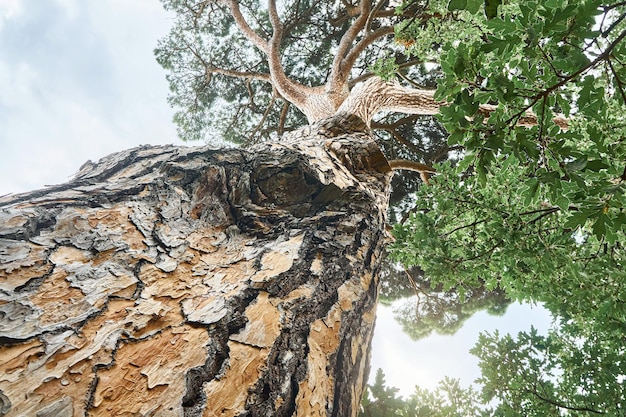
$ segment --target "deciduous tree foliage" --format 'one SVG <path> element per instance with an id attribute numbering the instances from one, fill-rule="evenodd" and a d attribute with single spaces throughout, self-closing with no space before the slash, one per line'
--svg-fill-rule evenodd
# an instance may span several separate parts
<path id="1" fill-rule="evenodd" d="M 560 328 L 546 338 L 528 332 L 515 339 L 485 335 L 475 352 L 483 359 L 484 398 L 498 400 L 508 416 L 530 409 L 555 414 L 624 413 L 624 405 L 614 400 L 625 375 L 621 370 L 583 373 L 602 352 L 617 352 L 616 362 L 622 363 L 622 342 L 626 324 L 624 254 L 626 159 L 626 3 L 591 0 L 501 1 L 491 0 L 409 1 L 396 5 L 386 1 L 334 2 L 297 1 L 287 2 L 163 0 L 166 8 L 177 13 L 174 29 L 156 50 L 159 61 L 168 71 L 181 136 L 198 140 L 219 130 L 227 141 L 262 140 L 342 111 L 360 116 L 369 127 L 385 132 L 380 137 L 389 157 L 411 160 L 389 164 L 433 172 L 423 165 L 447 159 L 437 166 L 429 186 L 413 187 L 415 206 L 397 215 L 393 256 L 407 265 L 419 265 L 433 285 L 455 290 L 461 296 L 482 287 L 504 291 L 509 298 L 544 303 L 557 317 Z M 447 145 L 430 139 L 431 122 L 422 120 L 435 114 L 447 131 Z M 509 352 L 520 357 L 492 362 L 486 352 L 501 355 Z M 523 373 L 524 365 L 540 360 L 536 373 Z M 549 340 L 560 340 L 560 348 L 543 349 Z M 523 374 L 528 387 L 512 376 L 516 372 Z M 559 370 L 552 378 L 546 376 L 550 366 Z M 436 78 L 437 90 L 425 88 Z M 588 354 L 574 355 L 575 345 Z M 505 385 L 494 391 L 495 381 Z"/>

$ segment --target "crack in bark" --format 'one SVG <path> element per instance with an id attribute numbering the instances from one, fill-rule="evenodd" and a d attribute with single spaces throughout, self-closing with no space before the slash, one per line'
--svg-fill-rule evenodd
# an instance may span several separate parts
<path id="1" fill-rule="evenodd" d="M 217 323 L 205 325 L 187 320 L 189 324 L 207 328 L 212 341 L 217 342 L 217 347 L 213 344 L 207 346 L 208 351 L 206 362 L 201 366 L 189 369 L 185 377 L 186 391 L 182 400 L 183 413 L 184 417 L 198 417 L 202 415 L 207 401 L 206 395 L 203 389 L 204 384 L 214 379 L 222 372 L 229 355 L 228 341 L 230 336 L 240 331 L 245 325 L 247 320 L 244 314 L 246 309 L 256 298 L 258 292 L 250 290 L 241 293 L 236 297 L 228 300 L 226 307 L 230 312 Z"/>

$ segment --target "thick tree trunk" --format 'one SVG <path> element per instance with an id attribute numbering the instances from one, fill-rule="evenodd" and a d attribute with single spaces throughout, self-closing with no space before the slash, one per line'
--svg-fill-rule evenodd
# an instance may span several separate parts
<path id="1" fill-rule="evenodd" d="M 332 122 L 306 136 L 278 143 L 267 143 L 250 150 L 164 147 L 140 147 L 109 156 L 96 164 L 85 164 L 72 182 L 44 190 L 0 198 L 0 416 L 103 416 L 126 415 L 157 416 L 356 416 L 367 371 L 377 296 L 377 275 L 385 234 L 385 216 L 390 175 L 389 165 L 366 131 L 354 132 L 354 120 L 348 120 L 348 127 Z"/>

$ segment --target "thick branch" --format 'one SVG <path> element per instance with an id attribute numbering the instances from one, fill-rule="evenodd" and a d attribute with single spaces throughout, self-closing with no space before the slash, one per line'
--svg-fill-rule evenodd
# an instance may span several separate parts
<path id="1" fill-rule="evenodd" d="M 280 94 L 302 110 L 306 96 L 305 86 L 299 84 L 288 78 L 284 71 L 281 60 L 280 53 L 280 46 L 283 36 L 283 27 L 278 14 L 275 0 L 268 0 L 268 7 L 270 19 L 272 25 L 273 31 L 272 37 L 269 44 L 268 57 L 270 72 L 273 84 Z"/>
<path id="2" fill-rule="evenodd" d="M 247 39 L 249 40 L 266 55 L 270 70 L 269 79 L 262 78 L 265 81 L 270 81 L 279 94 L 297 107 L 306 114 L 310 121 L 316 119 L 312 116 L 316 113 L 312 109 L 309 96 L 320 93 L 319 88 L 313 88 L 305 86 L 290 79 L 285 73 L 281 60 L 280 51 L 280 47 L 284 32 L 284 28 L 278 14 L 275 0 L 268 0 L 268 8 L 270 19 L 272 26 L 272 35 L 271 40 L 267 41 L 260 37 L 250 26 L 243 15 L 236 0 L 229 0 L 228 3 L 232 15 L 237 25 Z"/>
<path id="3" fill-rule="evenodd" d="M 420 177 L 425 184 L 430 185 L 429 178 L 429 174 L 436 173 L 436 170 L 428 165 L 413 161 L 400 159 L 388 161 L 390 167 L 394 170 L 407 170 L 417 172 L 419 173 Z"/>
<path id="4" fill-rule="evenodd" d="M 364 36 L 348 53 L 341 63 L 341 73 L 346 75 L 342 82 L 345 82 L 355 62 L 363 51 L 376 40 L 384 36 L 389 35 L 394 33 L 394 29 L 393 26 L 384 26 Z"/>
<path id="5" fill-rule="evenodd" d="M 423 172 L 432 173 L 436 173 L 435 169 L 425 164 L 409 160 L 398 159 L 388 161 L 390 167 L 394 170 L 400 170 L 400 169 L 413 171 L 423 173 Z"/>
<path id="6" fill-rule="evenodd" d="M 403 87 L 398 82 L 386 82 L 378 77 L 372 77 L 354 87 L 351 93 L 341 106 L 338 111 L 355 114 L 365 121 L 370 126 L 372 117 L 377 113 L 383 111 L 390 111 L 408 114 L 425 115 L 434 115 L 438 113 L 440 107 L 447 104 L 443 102 L 439 102 L 434 99 L 434 90 Z M 518 117 L 517 125 L 524 126 L 533 126 L 538 124 L 537 117 L 534 113 L 528 111 Z M 491 105 L 481 105 L 478 111 L 487 116 L 497 108 Z M 558 116 L 553 119 L 556 124 L 563 128 L 567 128 L 567 119 L 562 116 Z"/>
<path id="7" fill-rule="evenodd" d="M 237 0 L 230 0 L 228 3 L 230 10 L 231 14 L 234 18 L 235 22 L 246 38 L 251 41 L 254 45 L 266 54 L 270 53 L 269 52 L 269 46 L 268 42 L 261 38 L 249 25 L 243 16 L 239 7 Z"/>
<path id="8" fill-rule="evenodd" d="M 336 88 L 343 85 L 347 79 L 349 71 L 346 72 L 342 63 L 344 59 L 349 52 L 352 44 L 360 32 L 365 26 L 368 20 L 371 7 L 371 0 L 361 0 L 359 7 L 359 16 L 349 29 L 343 35 L 340 42 L 333 61 L 330 80 L 328 85 L 331 90 L 336 90 Z"/>
<path id="9" fill-rule="evenodd" d="M 349 96 L 340 107 L 338 111 L 343 111 L 357 115 L 369 125 L 373 116 L 380 111 L 394 111 L 409 114 L 433 115 L 438 113 L 440 105 L 444 104 L 434 101 L 434 90 L 424 90 L 404 87 L 397 83 L 393 82 L 386 82 L 378 77 L 372 77 L 353 88 Z"/>
<path id="10" fill-rule="evenodd" d="M 207 67 L 206 70 L 208 74 L 217 74 L 224 75 L 230 77 L 248 80 L 253 80 L 269 82 L 271 83 L 271 79 L 269 74 L 263 73 L 230 70 L 221 68 Z"/>

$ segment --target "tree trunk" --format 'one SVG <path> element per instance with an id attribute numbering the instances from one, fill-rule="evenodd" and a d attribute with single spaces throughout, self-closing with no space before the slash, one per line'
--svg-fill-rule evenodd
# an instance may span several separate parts
<path id="1" fill-rule="evenodd" d="M 356 416 L 368 369 L 369 351 L 376 308 L 379 259 L 386 239 L 385 225 L 390 167 L 362 124 L 350 120 L 346 126 L 334 121 L 302 137 L 260 145 L 249 150 L 145 146 L 114 154 L 95 164 L 85 164 L 70 183 L 0 199 L 0 415 L 13 416 L 322 416 Z"/>

